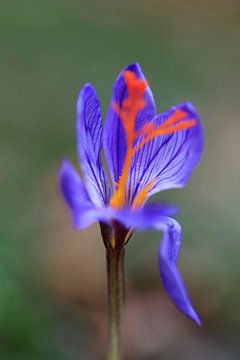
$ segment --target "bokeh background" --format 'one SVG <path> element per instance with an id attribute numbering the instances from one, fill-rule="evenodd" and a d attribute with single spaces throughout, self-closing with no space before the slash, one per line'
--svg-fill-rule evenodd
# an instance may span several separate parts
<path id="1" fill-rule="evenodd" d="M 97 225 L 82 232 L 75 232 L 72 228 L 68 212 L 58 192 L 57 175 L 61 160 L 66 156 L 78 167 L 75 142 L 75 104 L 78 91 L 86 81 L 95 84 L 105 114 L 111 94 L 112 84 L 118 72 L 127 64 L 136 61 L 140 63 L 153 89 L 159 112 L 180 101 L 190 100 L 197 106 L 205 126 L 206 140 L 205 151 L 201 162 L 185 189 L 161 193 L 158 198 L 180 204 L 182 211 L 178 218 L 183 227 L 183 242 L 179 266 L 187 284 L 193 302 L 203 321 L 203 327 L 199 328 L 177 311 L 167 298 L 162 289 L 157 268 L 157 251 L 160 234 L 152 233 L 136 234 L 127 247 L 127 298 L 124 345 L 125 359 L 150 360 L 234 360 L 240 358 L 240 274 L 239 257 L 240 253 L 239 190 L 240 166 L 239 72 L 240 4 L 238 0 L 169 1 L 153 0 L 89 1 L 77 0 L 9 0 L 0 2 L 0 235 L 0 358 L 4 360 L 86 360 L 103 359 L 106 343 L 106 299 L 105 254 Z"/>

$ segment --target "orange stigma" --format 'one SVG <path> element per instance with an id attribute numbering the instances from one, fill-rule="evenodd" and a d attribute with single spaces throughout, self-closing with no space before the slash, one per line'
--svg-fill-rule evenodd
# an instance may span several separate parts
<path id="1" fill-rule="evenodd" d="M 135 131 L 135 129 L 137 114 L 146 106 L 146 102 L 144 98 L 144 94 L 147 87 L 147 83 L 145 80 L 137 78 L 134 72 L 130 71 L 124 71 L 123 76 L 126 84 L 127 92 L 127 97 L 122 102 L 121 106 L 115 102 L 111 105 L 119 117 L 124 130 L 126 141 L 126 153 L 122 171 L 110 201 L 110 206 L 114 208 L 122 208 L 126 202 L 126 187 L 129 173 L 133 156 L 138 151 L 146 144 L 153 139 L 158 136 L 172 133 L 190 128 L 196 124 L 196 119 L 190 119 L 186 120 L 188 113 L 177 108 L 170 117 L 158 127 L 154 127 L 154 123 L 146 121 L 140 130 Z M 135 209 L 141 206 L 146 199 L 148 193 L 154 183 L 154 178 L 142 189 L 138 193 L 133 201 L 132 208 Z M 140 141 L 134 146 L 134 141 L 141 137 Z"/>

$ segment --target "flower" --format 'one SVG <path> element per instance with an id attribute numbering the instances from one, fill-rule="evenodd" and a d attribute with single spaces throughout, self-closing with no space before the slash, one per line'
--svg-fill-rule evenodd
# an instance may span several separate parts
<path id="1" fill-rule="evenodd" d="M 157 116 L 154 99 L 151 91 L 138 64 L 133 64 L 126 67 L 117 78 L 114 85 L 112 98 L 107 114 L 104 131 L 102 125 L 102 120 L 99 101 L 92 85 L 86 84 L 80 92 L 77 103 L 77 148 L 84 181 L 68 161 L 64 161 L 60 170 L 60 186 L 64 197 L 70 209 L 76 229 L 82 229 L 97 221 L 106 225 L 113 233 L 112 242 L 108 245 L 114 248 L 123 246 L 129 239 L 133 231 L 151 229 L 162 231 L 163 235 L 159 249 L 159 269 L 163 285 L 172 302 L 185 314 L 199 324 L 200 320 L 190 301 L 181 276 L 177 268 L 177 264 L 181 242 L 181 225 L 170 216 L 176 212 L 174 207 L 169 205 L 150 205 L 146 204 L 147 199 L 152 195 L 166 189 L 183 187 L 199 160 L 203 149 L 203 131 L 201 123 L 194 106 L 189 101 L 173 107 Z M 111 181 L 111 187 L 102 164 L 101 153 L 103 147 Z"/>

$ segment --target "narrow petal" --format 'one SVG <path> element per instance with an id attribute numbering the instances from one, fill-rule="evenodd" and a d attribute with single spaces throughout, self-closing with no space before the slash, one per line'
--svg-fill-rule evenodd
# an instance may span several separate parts
<path id="1" fill-rule="evenodd" d="M 60 188 L 64 197 L 64 198 L 70 209 L 73 221 L 76 228 L 81 229 L 87 227 L 91 224 L 97 220 L 97 212 L 92 203 L 88 195 L 87 191 L 83 182 L 78 173 L 74 169 L 70 163 L 64 160 L 60 169 L 59 178 Z"/>
<path id="2" fill-rule="evenodd" d="M 159 249 L 159 268 L 164 288 L 172 301 L 179 309 L 193 320 L 199 325 L 201 325 L 201 321 L 198 315 L 192 306 L 189 298 L 183 281 L 180 273 L 177 268 L 177 264 L 181 243 L 181 227 L 179 223 L 173 219 L 169 218 L 165 218 L 165 225 L 163 229 L 163 237 Z"/>
<path id="3" fill-rule="evenodd" d="M 139 65 L 135 63 L 127 67 L 120 73 L 115 82 L 113 89 L 112 99 L 108 110 L 104 132 L 104 150 L 113 186 L 118 181 L 122 171 L 126 152 L 126 140 L 122 124 L 119 117 L 113 107 L 113 104 L 117 104 L 120 108 L 123 101 L 128 96 L 125 80 L 123 76 L 123 72 L 129 71 L 133 72 L 138 79 L 145 80 L 144 76 Z M 156 114 L 156 109 L 154 99 L 151 91 L 148 86 L 144 94 L 145 106 L 138 114 L 136 120 L 136 129 L 138 129 L 147 121 L 151 120 Z"/>
<path id="4" fill-rule="evenodd" d="M 102 120 L 99 101 L 94 89 L 90 84 L 86 84 L 81 91 L 78 98 L 77 107 L 77 145 L 80 161 L 84 176 L 86 187 L 93 203 L 97 206 L 100 207 L 107 203 L 109 196 L 109 187 L 105 173 L 102 165 L 100 153 L 101 152 L 103 137 Z"/>
<path id="5" fill-rule="evenodd" d="M 169 217 L 167 213 L 172 212 L 167 208 L 161 208 L 158 212 L 156 207 L 151 209 L 146 206 L 143 209 L 135 211 L 125 210 L 112 212 L 111 216 L 123 224 L 127 228 L 131 228 L 134 230 L 139 230 L 154 229 L 163 232 L 163 237 L 160 244 L 159 251 L 159 268 L 162 281 L 165 290 L 175 306 L 199 325 L 202 324 L 192 305 L 187 293 L 183 280 L 177 268 L 177 264 L 181 243 L 181 226 L 177 221 Z"/>
<path id="6" fill-rule="evenodd" d="M 158 127 L 171 118 L 176 111 L 186 114 L 182 121 L 194 120 L 195 125 L 189 128 L 180 130 L 172 133 L 159 136 L 152 139 L 136 152 L 132 162 L 128 184 L 129 192 L 128 196 L 131 203 L 140 191 L 146 187 L 151 181 L 153 185 L 147 195 L 151 195 L 165 189 L 176 188 L 184 186 L 200 158 L 203 148 L 203 130 L 202 125 L 194 106 L 190 103 L 183 103 L 168 110 L 167 112 L 157 116 L 153 120 L 154 126 Z"/>

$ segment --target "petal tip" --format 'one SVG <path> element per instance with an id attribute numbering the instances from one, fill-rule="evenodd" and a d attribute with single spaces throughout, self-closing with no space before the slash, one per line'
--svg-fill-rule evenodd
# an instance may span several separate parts
<path id="1" fill-rule="evenodd" d="M 139 63 L 137 62 L 135 62 L 130 64 L 124 68 L 123 72 L 126 71 L 130 71 L 134 73 L 137 77 L 137 78 L 141 79 L 145 79 L 145 77 L 141 67 Z"/>
<path id="2" fill-rule="evenodd" d="M 88 82 L 86 83 L 82 86 L 82 87 L 80 91 L 80 93 L 85 91 L 90 90 L 95 92 L 94 86 L 90 83 Z"/>
<path id="3" fill-rule="evenodd" d="M 192 102 L 186 101 L 176 106 L 176 108 L 180 108 L 182 110 L 186 112 L 191 116 L 197 120 L 198 124 L 199 126 L 200 124 L 201 128 L 203 127 L 198 111 L 196 107 Z"/>
<path id="4" fill-rule="evenodd" d="M 135 63 L 132 63 L 125 67 L 124 71 L 128 71 L 126 70 L 131 71 L 137 73 L 141 72 L 141 68 L 138 62 L 133 62 Z"/>
<path id="5" fill-rule="evenodd" d="M 96 96 L 96 92 L 94 86 L 90 83 L 86 83 L 81 89 L 78 94 L 77 99 L 77 109 L 80 110 L 81 110 L 81 108 L 84 103 L 84 99 L 85 99 L 92 95 Z"/>
<path id="6" fill-rule="evenodd" d="M 183 103 L 182 106 L 186 108 L 190 111 L 193 112 L 197 112 L 197 110 L 193 103 L 189 101 L 187 101 Z"/>
<path id="7" fill-rule="evenodd" d="M 190 315 L 189 313 L 190 318 L 199 326 L 202 326 L 202 322 L 198 315 L 194 309 L 193 308 Z"/>
<path id="8" fill-rule="evenodd" d="M 84 91 L 89 90 L 96 92 L 95 91 L 94 86 L 90 83 L 85 83 L 84 86 L 83 86 L 81 91 L 86 90 Z"/>
<path id="9" fill-rule="evenodd" d="M 65 171 L 66 170 L 70 168 L 71 166 L 70 162 L 66 159 L 63 159 L 61 162 L 61 164 L 59 170 L 59 175 L 60 179 L 61 177 Z"/>
<path id="10" fill-rule="evenodd" d="M 59 182 L 59 187 L 64 196 L 65 196 L 66 190 L 65 192 L 66 183 L 67 183 L 69 178 L 69 174 L 71 174 L 73 170 L 73 168 L 71 164 L 68 160 L 64 159 L 65 160 L 62 160 L 59 170 L 58 176 Z"/>

